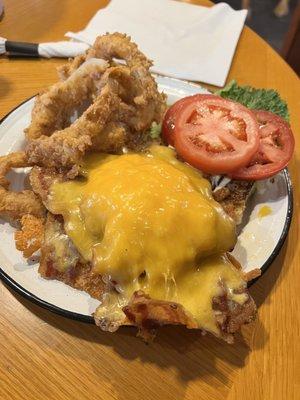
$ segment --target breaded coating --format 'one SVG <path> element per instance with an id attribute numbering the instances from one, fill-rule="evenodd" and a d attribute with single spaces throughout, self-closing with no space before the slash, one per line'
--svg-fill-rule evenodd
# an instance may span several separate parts
<path id="1" fill-rule="evenodd" d="M 78 163 L 85 153 L 92 145 L 92 138 L 101 133 L 113 113 L 117 112 L 120 101 L 118 97 L 110 92 L 97 98 L 95 102 L 84 112 L 82 116 L 78 119 L 69 127 L 61 131 L 57 131 L 49 137 L 43 136 L 36 140 L 31 141 L 26 148 L 26 153 L 30 162 L 33 164 L 43 166 L 49 168 L 56 168 L 65 167 L 69 168 Z"/>
<path id="2" fill-rule="evenodd" d="M 198 325 L 192 316 L 188 315 L 183 306 L 177 303 L 168 301 L 152 299 L 141 290 L 134 293 L 128 304 L 122 309 L 131 325 L 138 326 L 138 336 L 142 337 L 147 342 L 153 340 L 156 334 L 156 329 L 161 326 L 166 325 L 183 325 L 190 329 L 197 329 Z M 95 316 L 96 325 L 99 322 Z"/>
<path id="3" fill-rule="evenodd" d="M 34 111 L 27 136 L 36 139 L 30 141 L 26 149 L 26 153 L 30 162 L 40 166 L 60 168 L 70 168 L 79 163 L 84 154 L 89 150 L 95 148 L 99 151 L 120 152 L 130 134 L 138 134 L 149 129 L 153 121 L 160 122 L 166 107 L 166 97 L 157 91 L 157 85 L 149 70 L 151 63 L 138 49 L 136 45 L 126 35 L 115 34 L 99 37 L 86 56 L 87 62 L 96 57 L 107 60 L 111 63 L 109 68 L 106 68 L 97 85 L 100 92 L 95 97 L 94 101 L 80 117 L 72 124 L 64 129 L 55 130 L 57 126 L 54 116 L 56 108 L 52 109 L 57 97 L 57 88 L 51 89 L 43 94 L 43 101 L 39 100 L 36 109 L 40 115 L 45 116 L 53 122 L 52 129 L 50 121 L 45 128 L 41 129 L 41 125 L 45 124 L 43 117 L 39 119 Z M 71 79 L 85 64 L 78 65 L 74 60 L 66 81 L 57 85 L 65 85 L 65 92 L 72 91 Z M 69 109 L 64 100 L 70 98 L 73 109 L 73 94 L 66 94 L 62 104 L 62 109 L 66 108 L 66 113 L 59 111 L 58 118 L 58 126 L 64 125 L 59 116 L 69 116 Z M 127 65 L 114 65 L 113 58 L 123 59 Z M 39 133 L 29 134 L 31 128 Z M 39 136 L 45 131 L 46 135 Z"/>
<path id="4" fill-rule="evenodd" d="M 29 214 L 33 215 L 37 217 L 43 217 L 45 213 L 45 209 L 42 203 L 38 197 L 30 190 L 24 190 L 20 192 L 14 192 L 8 191 L 0 187 L 0 213 L 1 217 L 2 217 L 14 220 L 20 220 L 23 215 Z"/>
<path id="5" fill-rule="evenodd" d="M 38 250 L 39 250 L 43 242 L 44 236 L 44 218 L 39 218 L 29 214 L 22 216 L 21 221 L 21 230 L 15 231 L 15 243 L 18 250 L 23 252 L 23 257 L 28 258 L 34 254 Z"/>
<path id="6" fill-rule="evenodd" d="M 112 34 L 108 34 L 97 37 L 97 38 L 92 48 L 88 50 L 85 55 L 80 55 L 69 61 L 69 63 L 58 68 L 59 75 L 62 80 L 66 79 L 87 60 L 91 58 L 98 58 L 110 61 L 110 62 L 114 59 L 124 60 L 129 67 L 132 67 L 140 65 L 147 69 L 149 69 L 152 65 L 152 61 L 147 58 L 143 53 L 139 51 L 138 47 L 133 41 L 132 43 L 130 36 L 116 32 Z"/>
<path id="7" fill-rule="evenodd" d="M 20 220 L 24 214 L 31 214 L 37 217 L 42 217 L 45 213 L 45 209 L 39 197 L 34 194 L 32 190 L 24 190 L 20 192 L 8 191 L 9 183 L 5 176 L 11 168 L 17 168 L 30 166 L 29 165 L 27 158 L 24 152 L 18 152 L 14 153 L 11 153 L 5 156 L 0 157 L 0 215 L 3 217 L 14 220 Z"/>
<path id="8" fill-rule="evenodd" d="M 92 101 L 99 91 L 98 84 L 103 73 L 109 66 L 108 63 L 102 60 L 90 60 L 90 62 L 82 66 L 71 76 L 65 82 L 59 82 L 55 84 L 36 97 L 34 106 L 32 112 L 30 126 L 25 130 L 26 138 L 30 140 L 35 139 L 43 135 L 47 136 L 51 135 L 54 131 L 63 129 L 70 124 L 70 119 L 75 110 L 79 108 L 86 101 Z"/>
<path id="9" fill-rule="evenodd" d="M 91 264 L 81 262 L 79 254 L 64 230 L 62 218 L 48 213 L 45 228 L 44 240 L 41 249 L 41 256 L 39 270 L 40 275 L 47 279 L 57 279 L 77 289 L 82 290 L 90 294 L 91 296 L 100 300 L 105 292 L 105 285 L 102 279 L 101 275 L 93 273 Z"/>
<path id="10" fill-rule="evenodd" d="M 213 196 L 216 201 L 220 203 L 227 214 L 239 225 L 242 221 L 243 214 L 246 207 L 246 204 L 253 192 L 254 192 L 255 186 L 253 181 L 243 181 L 233 180 L 224 186 L 225 187 L 218 188 L 213 192 Z"/>
<path id="11" fill-rule="evenodd" d="M 94 314 L 95 323 L 105 331 L 116 331 L 120 325 L 135 325 L 138 329 L 138 335 L 147 342 L 151 341 L 155 337 L 157 328 L 166 325 L 183 325 L 190 329 L 203 329 L 185 309 L 181 304 L 164 300 L 153 299 L 141 290 L 134 292 L 130 300 L 127 305 L 123 307 L 123 311 L 127 318 L 120 316 L 119 320 L 104 318 L 102 317 L 101 304 Z M 240 293 L 247 296 L 246 302 L 242 305 L 229 299 L 227 292 L 231 290 L 221 283 L 220 284 L 223 292 L 220 296 L 213 298 L 213 311 L 219 330 L 215 336 L 219 337 L 229 343 L 233 343 L 234 339 L 233 334 L 240 329 L 242 325 L 252 322 L 255 318 L 257 310 L 254 302 L 246 288 L 241 288 Z"/>
<path id="12" fill-rule="evenodd" d="M 7 189 L 9 186 L 9 181 L 5 178 L 6 174 L 11 170 L 9 169 L 16 168 L 27 167 L 28 165 L 27 157 L 25 153 L 23 151 L 19 151 L 19 152 L 10 153 L 10 154 L 3 156 L 0 157 L 0 186 L 1 186 Z"/>
<path id="13" fill-rule="evenodd" d="M 46 218 L 44 240 L 41 249 L 41 257 L 39 271 L 42 276 L 55 278 L 56 272 L 67 271 L 75 267 L 81 257 L 70 239 L 65 232 L 63 225 L 63 219 L 59 216 L 55 216 L 50 213 L 48 213 Z"/>
<path id="14" fill-rule="evenodd" d="M 248 282 L 257 278 L 260 276 L 261 276 L 261 270 L 260 268 L 256 268 L 252 270 L 247 272 L 243 272 L 243 278 Z"/>
<path id="15" fill-rule="evenodd" d="M 47 200 L 49 193 L 50 186 L 55 182 L 64 180 L 66 177 L 56 171 L 54 168 L 50 169 L 42 168 L 35 165 L 31 170 L 29 176 L 29 180 L 33 191 L 36 195 L 40 197 L 43 203 L 47 203 Z"/>

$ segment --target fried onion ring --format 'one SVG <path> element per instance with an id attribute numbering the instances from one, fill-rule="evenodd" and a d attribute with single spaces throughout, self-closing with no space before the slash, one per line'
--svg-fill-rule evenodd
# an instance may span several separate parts
<path id="1" fill-rule="evenodd" d="M 98 97 L 95 101 L 73 125 L 61 131 L 57 131 L 49 137 L 43 136 L 36 140 L 30 142 L 26 149 L 29 161 L 34 164 L 52 168 L 61 167 L 66 167 L 70 168 L 79 161 L 84 154 L 92 145 L 92 138 L 101 133 L 113 113 L 118 112 L 120 101 L 118 97 L 112 93 L 108 93 Z"/>
<path id="2" fill-rule="evenodd" d="M 136 44 L 132 42 L 130 36 L 116 32 L 97 37 L 93 47 L 88 50 L 85 55 L 80 55 L 76 57 L 68 63 L 58 68 L 59 75 L 62 80 L 66 79 L 87 60 L 91 58 L 100 58 L 111 62 L 113 59 L 124 60 L 129 68 L 133 67 L 142 66 L 148 70 L 152 65 L 152 61 L 147 58 L 138 48 Z"/>
<path id="3" fill-rule="evenodd" d="M 27 129 L 25 129 L 26 138 L 30 140 L 35 139 L 43 135 L 49 136 L 56 130 L 64 128 L 68 125 L 72 114 L 76 108 L 80 107 L 86 100 L 92 101 L 98 90 L 98 83 L 103 73 L 110 65 L 104 60 L 94 59 L 87 62 L 72 74 L 66 81 L 56 83 L 43 93 L 36 97 L 34 106 L 32 112 L 32 119 L 31 123 Z"/>
<path id="4" fill-rule="evenodd" d="M 151 64 L 126 35 L 115 34 L 99 37 L 96 41 L 94 47 L 90 49 L 86 59 L 97 56 L 111 61 L 113 57 L 123 58 L 128 65 L 111 66 L 105 70 L 98 84 L 101 91 L 92 104 L 73 124 L 64 129 L 56 131 L 49 137 L 42 135 L 37 139 L 30 142 L 26 149 L 29 161 L 34 164 L 52 168 L 70 168 L 79 163 L 86 151 L 93 148 L 99 151 L 120 152 L 130 134 L 140 134 L 149 129 L 153 121 L 160 122 L 166 107 L 165 96 L 157 91 L 157 85 L 148 68 Z M 100 144 L 104 137 L 103 150 Z M 112 132 L 107 131 L 111 125 Z M 72 77 L 76 70 L 72 70 Z M 70 91 L 70 86 L 65 88 Z"/>

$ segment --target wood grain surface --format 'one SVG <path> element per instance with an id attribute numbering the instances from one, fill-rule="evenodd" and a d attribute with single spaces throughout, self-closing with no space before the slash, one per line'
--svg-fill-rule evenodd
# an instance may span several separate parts
<path id="1" fill-rule="evenodd" d="M 294 187 L 294 216 L 289 236 L 279 256 L 263 277 L 251 288 L 251 292 L 259 307 L 257 322 L 244 328 L 233 345 L 228 345 L 209 336 L 203 337 L 194 332 L 177 328 L 164 328 L 153 345 L 147 346 L 135 338 L 132 329 L 125 328 L 114 334 L 104 334 L 94 326 L 69 320 L 42 309 L 17 295 L 1 283 L 0 290 L 1 307 L 0 312 L 0 399 L 17 400 L 122 399 L 131 400 L 141 399 L 232 400 L 300 400 L 300 262 L 299 226 L 300 86 L 298 77 L 279 56 L 260 38 L 249 29 L 245 28 L 240 39 L 228 79 L 236 78 L 239 83 L 277 89 L 288 102 L 291 115 L 291 122 L 296 138 L 296 153 L 290 165 Z M 95 12 L 109 2 L 99 0 L 4 0 L 5 15 L 0 24 L 0 36 L 5 36 L 11 40 L 42 41 L 63 39 L 64 31 L 82 29 Z M 63 60 L 0 59 L 0 118 L 19 103 L 56 80 L 55 67 L 61 64 Z M 192 4 L 210 5 L 208 1 L 191 1 Z"/>

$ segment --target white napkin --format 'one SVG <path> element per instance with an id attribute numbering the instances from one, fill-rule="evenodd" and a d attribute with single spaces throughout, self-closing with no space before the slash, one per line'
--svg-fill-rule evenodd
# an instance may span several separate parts
<path id="1" fill-rule="evenodd" d="M 20 42 L 16 42 L 8 41 L 6 38 L 0 37 L 0 55 L 13 53 L 18 55 L 25 56 L 38 56 L 47 58 L 56 57 L 64 58 L 68 57 L 74 57 L 83 53 L 91 46 L 83 42 L 68 41 L 50 42 L 42 43 L 38 44 L 37 49 L 37 55 L 36 52 L 35 44 L 28 44 L 32 46 L 29 50 L 27 47 L 28 43 Z M 9 48 L 7 45 L 9 43 Z"/>
<path id="2" fill-rule="evenodd" d="M 80 43 L 72 41 L 61 41 L 59 42 L 51 42 L 43 43 L 39 44 L 38 49 L 39 55 L 46 58 L 57 57 L 74 57 L 83 53 L 91 46 L 85 43 Z M 1 54 L 1 48 L 0 51 Z"/>
<path id="3" fill-rule="evenodd" d="M 81 42 L 92 45 L 96 37 L 107 32 L 120 32 L 129 34 L 139 47 L 155 63 L 151 71 L 164 75 L 177 78 L 203 82 L 218 86 L 223 86 L 226 80 L 237 43 L 247 14 L 246 10 L 236 11 L 224 3 L 220 3 L 210 8 L 169 0 L 112 0 L 107 7 L 98 11 L 88 24 L 85 29 L 76 33 L 67 31 L 66 36 Z"/>

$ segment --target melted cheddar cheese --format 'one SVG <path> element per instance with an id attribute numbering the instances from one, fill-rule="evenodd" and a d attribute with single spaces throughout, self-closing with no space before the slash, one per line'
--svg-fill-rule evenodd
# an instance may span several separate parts
<path id="1" fill-rule="evenodd" d="M 121 308 L 127 303 L 134 291 L 141 289 L 152 298 L 163 300 L 175 301 L 183 305 L 201 327 L 213 332 L 218 332 L 212 309 L 212 298 L 221 294 L 220 279 L 229 286 L 236 301 L 243 303 L 247 296 L 233 293 L 244 284 L 239 273 L 232 265 L 224 254 L 234 246 L 236 240 L 234 223 L 212 197 L 210 183 L 191 167 L 177 160 L 172 149 L 162 146 L 153 146 L 147 153 L 116 155 L 93 154 L 86 157 L 82 167 L 82 178 L 52 185 L 48 207 L 54 214 L 63 214 L 66 232 L 85 261 L 91 262 L 95 271 L 106 279 L 116 282 L 118 291 L 107 295 L 97 313 L 101 316 L 117 320 L 122 312 Z"/>
<path id="2" fill-rule="evenodd" d="M 264 205 L 259 209 L 258 216 L 260 218 L 262 218 L 267 216 L 271 214 L 272 213 L 272 209 L 268 205 Z"/>

